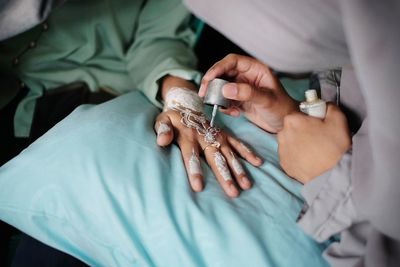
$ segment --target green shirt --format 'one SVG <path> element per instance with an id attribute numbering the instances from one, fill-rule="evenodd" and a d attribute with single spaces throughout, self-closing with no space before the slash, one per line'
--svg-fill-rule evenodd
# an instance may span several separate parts
<path id="1" fill-rule="evenodd" d="M 157 81 L 167 74 L 198 82 L 201 75 L 195 70 L 196 59 L 192 47 L 197 36 L 189 26 L 190 14 L 178 0 L 85 0 L 70 0 L 54 11 L 47 21 L 49 30 L 42 31 L 42 25 L 0 44 L 0 71 L 13 71 L 30 89 L 28 94 L 19 105 L 14 119 L 15 135 L 21 137 L 29 135 L 35 101 L 43 92 L 74 81 L 85 81 L 93 92 L 104 86 L 119 94 L 138 89 L 142 91 L 153 104 L 162 107 L 156 98 L 158 87 Z M 19 57 L 19 64 L 12 66 L 13 61 L 30 43 L 38 38 L 34 48 L 29 49 Z"/>

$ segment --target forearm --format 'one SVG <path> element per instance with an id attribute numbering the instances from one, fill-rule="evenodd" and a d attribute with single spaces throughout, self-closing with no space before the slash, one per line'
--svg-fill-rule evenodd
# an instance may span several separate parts
<path id="1" fill-rule="evenodd" d="M 193 45 L 197 37 L 190 27 L 189 22 L 191 15 L 183 6 L 181 2 L 177 0 L 170 1 L 147 1 L 141 12 L 133 45 L 128 50 L 126 54 L 127 64 L 127 69 L 132 79 L 132 83 L 143 92 L 152 103 L 160 108 L 162 107 L 160 90 L 166 76 L 171 76 L 179 77 L 185 80 L 192 80 L 199 83 L 200 77 L 200 73 L 196 70 L 196 57 L 193 50 Z"/>

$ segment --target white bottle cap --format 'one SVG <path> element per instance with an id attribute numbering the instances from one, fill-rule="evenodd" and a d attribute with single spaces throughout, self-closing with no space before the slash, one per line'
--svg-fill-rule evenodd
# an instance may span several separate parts
<path id="1" fill-rule="evenodd" d="M 313 102 L 317 100 L 318 100 L 318 98 L 317 91 L 314 89 L 310 89 L 305 92 L 306 101 L 309 102 Z"/>

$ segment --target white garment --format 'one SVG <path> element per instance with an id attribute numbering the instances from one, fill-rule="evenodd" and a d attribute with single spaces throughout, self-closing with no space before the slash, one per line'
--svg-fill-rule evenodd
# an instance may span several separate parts
<path id="1" fill-rule="evenodd" d="M 291 71 L 313 71 L 345 66 L 341 83 L 345 108 L 351 109 L 360 119 L 361 127 L 353 138 L 352 153 L 346 154 L 335 168 L 316 178 L 304 187 L 304 196 L 310 207 L 300 221 L 300 225 L 315 238 L 320 240 L 341 231 L 341 242 L 333 244 L 326 252 L 327 259 L 334 266 L 400 266 L 400 178 L 400 142 L 398 137 L 400 132 L 400 94 L 398 77 L 400 73 L 400 1 L 394 0 L 383 1 L 373 0 L 339 0 L 331 1 L 313 0 L 281 1 L 265 0 L 234 1 L 226 0 L 205 0 L 201 1 L 185 0 L 187 6 L 197 15 L 260 60 L 278 70 Z M 336 187 L 332 195 L 324 192 L 324 181 Z"/>

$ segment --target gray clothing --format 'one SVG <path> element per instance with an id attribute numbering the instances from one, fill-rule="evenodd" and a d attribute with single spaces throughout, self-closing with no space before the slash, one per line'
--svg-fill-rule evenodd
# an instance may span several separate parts
<path id="1" fill-rule="evenodd" d="M 265 0 L 237 1 L 222 0 L 185 0 L 187 6 L 197 15 L 260 60 L 279 70 L 290 71 L 314 71 L 342 67 L 341 92 L 342 107 L 358 118 L 351 151 L 345 154 L 337 166 L 305 185 L 303 189 L 303 195 L 308 205 L 308 209 L 299 221 L 299 225 L 317 240 L 322 241 L 340 232 L 340 242 L 333 243 L 325 252 L 325 256 L 332 266 L 400 266 L 400 145 L 399 134 L 400 94 L 399 85 L 400 63 L 400 1 L 394 0 L 383 1 L 373 0 L 337 0 L 333 1 L 313 0 L 281 1 Z"/>

